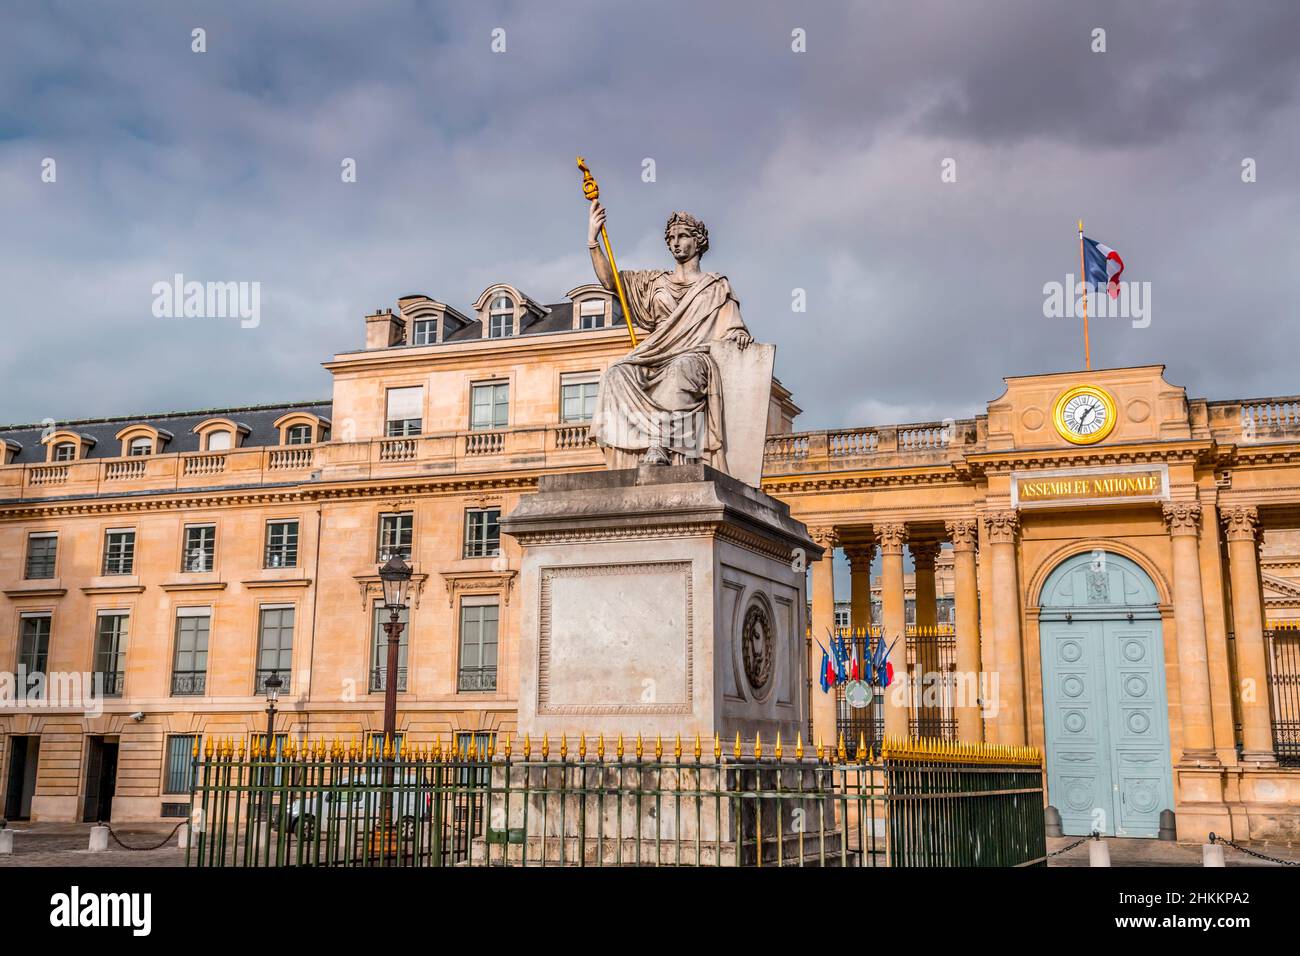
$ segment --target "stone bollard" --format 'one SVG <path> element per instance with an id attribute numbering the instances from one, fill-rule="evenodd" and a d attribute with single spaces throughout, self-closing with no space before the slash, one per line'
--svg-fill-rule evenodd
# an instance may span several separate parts
<path id="1" fill-rule="evenodd" d="M 88 848 L 90 852 L 102 852 L 107 851 L 109 838 L 109 827 L 105 825 L 96 825 L 91 828 Z"/>
<path id="2" fill-rule="evenodd" d="M 1044 816 L 1046 836 L 1050 838 L 1063 836 L 1062 821 L 1058 809 L 1049 804 L 1045 809 Z"/>
<path id="3" fill-rule="evenodd" d="M 1226 865 L 1223 845 L 1217 842 L 1203 843 L 1203 867 L 1225 867 Z"/>
<path id="4" fill-rule="evenodd" d="M 190 843 L 191 827 L 187 824 L 179 828 L 178 833 L 178 838 L 177 847 L 180 849 L 187 849 Z"/>
<path id="5" fill-rule="evenodd" d="M 1111 867 L 1108 843 L 1100 839 L 1094 839 L 1089 842 L 1089 863 L 1090 867 Z"/>
<path id="6" fill-rule="evenodd" d="M 0 829 L 0 855 L 10 855 L 13 853 L 14 839 L 14 831 L 6 829 Z"/>

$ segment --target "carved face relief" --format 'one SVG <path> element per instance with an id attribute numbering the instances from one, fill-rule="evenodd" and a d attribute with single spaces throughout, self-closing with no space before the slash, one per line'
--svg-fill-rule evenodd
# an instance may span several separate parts
<path id="1" fill-rule="evenodd" d="M 775 646 L 772 623 L 766 607 L 761 601 L 754 600 L 746 610 L 741 634 L 743 663 L 747 680 L 755 696 L 762 697 L 771 683 L 775 657 Z"/>

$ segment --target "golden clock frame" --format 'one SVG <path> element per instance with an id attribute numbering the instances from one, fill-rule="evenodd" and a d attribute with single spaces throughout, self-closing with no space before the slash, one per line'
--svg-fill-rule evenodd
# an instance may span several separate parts
<path id="1" fill-rule="evenodd" d="M 1053 423 L 1059 435 L 1074 445 L 1091 445 L 1104 440 L 1113 430 L 1117 421 L 1117 406 L 1115 400 L 1106 389 L 1094 385 L 1079 385 L 1068 389 L 1057 398 L 1053 411 Z M 1106 408 L 1106 421 L 1102 428 L 1088 436 L 1077 435 L 1067 427 L 1064 417 L 1065 407 L 1072 399 L 1084 393 L 1097 397 Z"/>

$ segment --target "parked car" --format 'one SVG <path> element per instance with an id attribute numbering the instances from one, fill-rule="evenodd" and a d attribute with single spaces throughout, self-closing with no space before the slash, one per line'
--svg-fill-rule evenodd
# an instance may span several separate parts
<path id="1" fill-rule="evenodd" d="M 302 839 L 312 839 L 318 826 L 334 827 L 336 831 L 346 827 L 350 816 L 353 828 L 375 825 L 383 809 L 382 774 L 372 786 L 363 774 L 354 782 L 346 779 L 336 782 L 336 788 L 327 789 L 320 798 L 315 794 L 296 798 L 289 806 L 286 822 L 289 831 Z M 399 783 L 402 788 L 394 794 L 394 812 L 400 837 L 406 839 L 413 836 L 419 820 L 427 820 L 431 813 L 431 793 L 419 789 L 416 771 L 407 771 Z"/>

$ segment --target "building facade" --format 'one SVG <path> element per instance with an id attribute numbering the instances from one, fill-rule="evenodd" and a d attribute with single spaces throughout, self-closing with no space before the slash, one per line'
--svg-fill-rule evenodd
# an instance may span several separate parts
<path id="1" fill-rule="evenodd" d="M 498 523 L 545 473 L 603 467 L 587 431 L 600 372 L 628 348 L 622 320 L 604 289 L 583 285 L 545 306 L 508 284 L 493 285 L 464 313 L 421 294 L 365 317 L 365 348 L 333 357 L 330 401 L 0 429 L 0 670 L 50 677 L 39 700 L 31 694 L 0 709 L 0 775 L 11 820 L 151 819 L 185 812 L 190 750 L 198 736 L 250 741 L 267 727 L 263 683 L 272 672 L 285 681 L 274 729 L 277 736 L 364 739 L 380 730 L 385 681 L 397 680 L 399 732 L 411 743 L 483 740 L 513 730 L 518 690 L 518 551 Z M 950 623 L 957 673 L 974 677 L 981 692 L 957 698 L 952 722 L 958 737 L 1046 748 L 1050 799 L 1073 829 L 1089 824 L 1120 835 L 1146 835 L 1161 810 L 1174 809 L 1182 836 L 1213 830 L 1242 837 L 1300 835 L 1300 744 L 1286 666 L 1300 606 L 1300 407 L 1294 398 L 1220 402 L 1191 399 L 1154 367 L 1011 378 L 981 416 L 942 423 L 794 433 L 798 408 L 778 382 L 770 399 L 764 489 L 786 501 L 819 541 L 848 555 L 851 593 L 836 596 L 829 558 L 812 565 L 813 634 L 835 625 L 838 596 L 853 623 L 873 619 L 888 635 Z M 395 552 L 415 568 L 398 674 L 385 674 L 377 565 Z M 58 676 L 95 675 L 106 695 L 92 708 L 69 698 Z M 835 735 L 834 703 L 810 682 L 813 736 Z M 887 705 L 887 730 L 907 729 L 905 708 Z"/>

